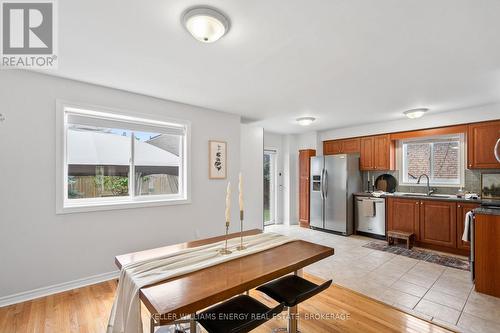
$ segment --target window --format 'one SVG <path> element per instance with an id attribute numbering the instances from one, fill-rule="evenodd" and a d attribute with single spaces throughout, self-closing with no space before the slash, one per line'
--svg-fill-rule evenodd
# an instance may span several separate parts
<path id="1" fill-rule="evenodd" d="M 442 185 L 459 186 L 463 184 L 464 173 L 463 146 L 463 136 L 444 136 L 414 140 L 402 141 L 401 145 L 402 151 L 402 179 L 404 184 L 416 184 L 418 176 L 425 174 L 429 176 L 431 185 Z"/>
<path id="2" fill-rule="evenodd" d="M 59 170 L 62 184 L 58 185 L 59 197 L 58 212 L 85 211 L 89 210 L 123 208 L 156 204 L 180 203 L 188 200 L 187 185 L 187 143 L 189 123 L 152 120 L 123 113 L 91 110 L 64 105 L 60 107 L 62 134 L 58 140 L 61 154 Z"/>

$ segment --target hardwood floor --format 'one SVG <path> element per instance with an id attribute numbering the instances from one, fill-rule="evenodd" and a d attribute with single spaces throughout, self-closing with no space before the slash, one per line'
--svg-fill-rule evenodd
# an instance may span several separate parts
<path id="1" fill-rule="evenodd" d="M 8 333 L 85 332 L 105 332 L 108 318 L 114 296 L 116 281 L 106 282 L 22 303 L 0 308 L 0 333 Z M 418 318 L 339 286 L 332 286 L 326 291 L 303 303 L 299 307 L 300 316 L 299 323 L 299 328 L 303 333 L 314 332 L 413 332 L 417 333 L 432 332 L 450 332 L 441 327 Z M 285 327 L 285 318 L 272 320 L 254 331 L 260 333 L 269 332 L 271 328 Z M 143 306 L 143 314 L 144 332 L 149 332 L 149 315 Z M 265 298 L 262 294 L 256 291 L 251 291 L 252 296 L 266 303 L 273 304 L 270 299 Z M 304 275 L 307 278 L 318 283 L 322 281 L 312 276 Z M 311 318 L 312 315 L 316 316 L 323 315 L 324 319 Z"/>

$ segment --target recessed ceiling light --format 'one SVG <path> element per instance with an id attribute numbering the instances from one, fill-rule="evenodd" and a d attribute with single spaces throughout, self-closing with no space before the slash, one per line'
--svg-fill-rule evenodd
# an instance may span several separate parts
<path id="1" fill-rule="evenodd" d="M 405 116 L 411 119 L 414 119 L 422 117 L 429 109 L 427 108 L 419 108 L 415 109 L 409 110 L 403 112 Z"/>
<path id="2" fill-rule="evenodd" d="M 228 19 L 220 12 L 212 8 L 206 7 L 194 7 L 187 10 L 184 14 L 182 20 L 185 27 L 192 36 L 199 41 L 205 43 L 211 43 L 216 41 L 226 34 L 229 29 L 230 24 Z"/>
<path id="3" fill-rule="evenodd" d="M 301 117 L 296 119 L 299 125 L 303 126 L 307 126 L 313 123 L 316 119 L 313 117 Z"/>

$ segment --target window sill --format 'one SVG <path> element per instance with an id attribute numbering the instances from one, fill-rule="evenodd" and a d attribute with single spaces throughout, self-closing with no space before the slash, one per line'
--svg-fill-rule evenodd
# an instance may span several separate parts
<path id="1" fill-rule="evenodd" d="M 458 188 L 466 186 L 463 184 L 457 184 L 433 183 L 435 184 L 431 183 L 428 185 L 431 187 L 443 187 Z M 427 187 L 427 185 L 425 182 L 420 184 L 412 183 L 404 183 L 402 182 L 397 185 L 399 186 L 404 186 L 423 187 Z"/>
<path id="2" fill-rule="evenodd" d="M 108 201 L 104 202 L 75 203 L 66 204 L 62 207 L 56 207 L 56 214 L 64 214 L 79 213 L 99 211 L 116 210 L 151 207 L 164 206 L 177 205 L 190 204 L 191 200 L 188 198 L 177 198 L 175 199 L 164 199 L 133 201 L 128 200 L 112 202 Z"/>

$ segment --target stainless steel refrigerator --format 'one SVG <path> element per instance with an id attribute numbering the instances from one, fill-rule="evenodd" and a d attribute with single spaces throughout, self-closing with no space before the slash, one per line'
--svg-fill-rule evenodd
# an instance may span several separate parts
<path id="1" fill-rule="evenodd" d="M 311 157 L 310 194 L 310 223 L 311 227 L 340 233 L 344 235 L 348 235 L 352 234 L 353 230 L 354 211 L 353 206 L 353 193 L 361 192 L 362 186 L 361 174 L 359 168 L 359 155 L 343 154 L 337 155 Z"/>

